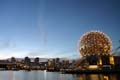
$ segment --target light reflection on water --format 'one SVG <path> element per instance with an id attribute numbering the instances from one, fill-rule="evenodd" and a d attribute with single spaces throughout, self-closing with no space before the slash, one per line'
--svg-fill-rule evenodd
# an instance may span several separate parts
<path id="1" fill-rule="evenodd" d="M 25 71 L 0 71 L 0 80 L 120 80 L 120 75 L 118 74 L 110 74 L 112 75 L 108 74 L 110 75 L 106 74 L 82 74 L 78 75 L 72 74 L 74 75 L 70 74 L 62 74 L 58 72 L 54 72 L 40 71 L 29 71 L 31 72 Z"/>
<path id="2" fill-rule="evenodd" d="M 74 78 L 77 78 L 77 80 L 120 80 L 120 74 L 82 74 L 80 75 L 74 75 Z"/>

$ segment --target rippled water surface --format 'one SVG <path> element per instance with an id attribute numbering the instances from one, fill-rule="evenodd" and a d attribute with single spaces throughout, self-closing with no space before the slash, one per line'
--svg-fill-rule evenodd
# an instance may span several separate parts
<path id="1" fill-rule="evenodd" d="M 82 74 L 80 75 L 81 74 L 78 75 L 73 74 L 75 75 L 72 74 L 62 74 L 58 72 L 54 72 L 40 71 L 29 71 L 31 72 L 27 71 L 0 71 L 0 80 L 120 80 L 119 76 L 120 76 L 119 74 Z"/>

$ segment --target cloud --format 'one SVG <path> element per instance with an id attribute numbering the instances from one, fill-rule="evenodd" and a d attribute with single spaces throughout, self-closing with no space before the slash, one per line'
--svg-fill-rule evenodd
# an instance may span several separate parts
<path id="1" fill-rule="evenodd" d="M 35 57 L 46 58 L 51 58 L 55 57 L 55 52 L 51 51 L 43 50 L 35 50 L 37 51 L 32 51 L 27 54 L 27 56 L 31 57 Z"/>
<path id="2" fill-rule="evenodd" d="M 73 59 L 80 58 L 82 56 L 77 53 L 78 52 L 73 51 L 71 52 L 69 52 L 58 54 L 58 57 L 62 58 Z"/>
<path id="3" fill-rule="evenodd" d="M 29 56 L 38 56 L 43 55 L 47 53 L 46 51 L 33 51 L 27 54 Z"/>
<path id="4" fill-rule="evenodd" d="M 32 51 L 27 54 L 27 56 L 31 57 L 35 57 L 46 58 L 58 58 L 56 57 L 63 58 L 70 58 L 71 59 L 80 58 L 80 55 L 73 51 L 65 51 L 61 52 L 57 51 L 59 52 L 55 51 L 49 51 L 45 50 L 47 51 L 43 50 L 40 50 L 36 51 Z"/>

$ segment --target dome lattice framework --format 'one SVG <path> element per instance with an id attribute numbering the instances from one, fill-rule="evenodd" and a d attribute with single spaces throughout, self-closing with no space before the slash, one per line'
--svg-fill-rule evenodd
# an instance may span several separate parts
<path id="1" fill-rule="evenodd" d="M 97 54 L 97 55 L 104 54 L 109 54 L 111 52 L 112 48 L 112 43 L 110 39 L 107 35 L 102 32 L 98 31 L 91 31 L 86 33 L 80 38 L 78 46 L 79 51 L 81 54 L 83 56 Z"/>

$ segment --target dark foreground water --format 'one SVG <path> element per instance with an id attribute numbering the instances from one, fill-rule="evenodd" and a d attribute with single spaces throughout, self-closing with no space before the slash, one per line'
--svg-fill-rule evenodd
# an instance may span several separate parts
<path id="1" fill-rule="evenodd" d="M 53 72 L 39 71 L 29 71 L 31 72 L 25 71 L 0 71 L 0 80 L 120 80 L 120 75 L 118 74 L 110 74 L 112 75 L 104 74 L 88 74 L 90 75 L 86 74 L 77 75 L 73 74 L 75 75 L 71 74 L 62 74 L 58 72 Z"/>

